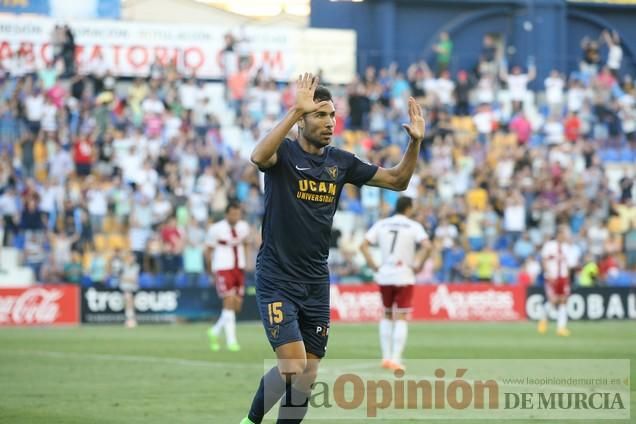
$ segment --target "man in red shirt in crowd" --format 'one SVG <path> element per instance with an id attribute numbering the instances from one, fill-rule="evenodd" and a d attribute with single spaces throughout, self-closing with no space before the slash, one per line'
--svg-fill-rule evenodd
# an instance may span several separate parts
<path id="1" fill-rule="evenodd" d="M 609 276 L 613 274 L 617 274 L 619 270 L 619 266 L 618 262 L 611 253 L 604 254 L 599 263 L 599 273 L 601 281 L 606 281 Z"/>
<path id="2" fill-rule="evenodd" d="M 86 137 L 81 137 L 76 140 L 73 147 L 73 158 L 76 166 L 76 170 L 77 174 L 84 177 L 90 175 L 93 158 L 93 145 L 91 141 Z"/>
<path id="3" fill-rule="evenodd" d="M 165 285 L 171 288 L 174 284 L 176 275 L 179 272 L 184 243 L 183 236 L 176 223 L 176 219 L 172 216 L 161 229 L 160 234 L 164 247 L 164 251 L 162 257 L 162 273 L 165 279 Z"/>
<path id="4" fill-rule="evenodd" d="M 581 127 L 581 122 L 576 112 L 572 111 L 574 112 L 570 112 L 564 123 L 564 127 L 565 137 L 568 142 L 575 143 L 579 139 Z"/>
<path id="5" fill-rule="evenodd" d="M 182 237 L 181 233 L 177 227 L 175 218 L 170 218 L 161 230 L 161 234 L 162 240 L 168 249 L 168 251 L 174 253 L 178 252 L 181 245 Z"/>

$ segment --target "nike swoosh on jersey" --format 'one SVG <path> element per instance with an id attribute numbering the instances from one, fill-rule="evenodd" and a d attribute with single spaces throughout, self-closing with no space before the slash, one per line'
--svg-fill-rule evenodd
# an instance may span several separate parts
<path id="1" fill-rule="evenodd" d="M 304 167 L 302 168 L 297 165 L 295 166 L 297 170 L 302 171 L 309 170 L 312 168 L 308 167 L 304 168 Z"/>

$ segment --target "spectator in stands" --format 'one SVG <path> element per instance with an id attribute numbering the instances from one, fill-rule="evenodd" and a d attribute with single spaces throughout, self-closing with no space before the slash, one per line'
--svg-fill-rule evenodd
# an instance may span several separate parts
<path id="1" fill-rule="evenodd" d="M 492 247 L 487 245 L 483 251 L 473 252 L 466 256 L 466 265 L 469 272 L 474 281 L 489 283 L 498 282 L 499 278 L 498 273 L 500 266 L 499 255 Z"/>
<path id="2" fill-rule="evenodd" d="M 621 42 L 619 34 L 615 31 L 603 30 L 601 34 L 602 40 L 607 44 L 608 48 L 608 55 L 606 63 L 608 67 L 614 76 L 618 77 L 621 67 L 623 56 L 623 50 L 621 46 Z"/>
<path id="3" fill-rule="evenodd" d="M 188 287 L 197 287 L 199 281 L 201 276 L 205 271 L 204 256 L 203 238 L 196 239 L 198 238 L 192 235 L 186 238 L 186 243 L 183 252 L 183 270 L 186 275 L 186 279 Z"/>
<path id="4" fill-rule="evenodd" d="M 99 288 L 105 288 L 108 277 L 108 262 L 105 253 L 105 246 L 101 243 L 97 242 L 96 245 L 96 250 L 88 255 L 88 275 L 91 281 L 91 284 Z"/>
<path id="5" fill-rule="evenodd" d="M 636 221 L 632 221 L 630 228 L 625 234 L 623 243 L 625 256 L 626 268 L 632 271 L 636 271 Z"/>
<path id="6" fill-rule="evenodd" d="M 485 212 L 483 221 L 484 229 L 485 241 L 487 245 L 494 246 L 499 238 L 500 230 L 500 218 L 498 213 L 493 208 L 492 204 L 488 204 Z"/>
<path id="7" fill-rule="evenodd" d="M 478 65 L 477 66 L 477 71 L 479 76 L 482 77 L 485 75 L 495 76 L 496 72 L 496 62 L 497 49 L 496 42 L 493 36 L 489 34 L 483 36 L 481 52 Z"/>
<path id="8" fill-rule="evenodd" d="M 435 228 L 434 237 L 436 245 L 440 247 L 443 256 L 445 251 L 451 249 L 456 243 L 459 236 L 458 230 L 456 226 L 450 223 L 447 217 L 441 217 L 439 225 Z"/>
<path id="9" fill-rule="evenodd" d="M 435 82 L 435 93 L 438 101 L 442 108 L 442 112 L 451 111 L 454 104 L 454 99 L 453 95 L 455 91 L 455 82 L 451 79 L 449 70 L 443 70 L 438 77 Z"/>
<path id="10" fill-rule="evenodd" d="M 444 250 L 442 254 L 442 282 L 459 282 L 467 280 L 467 277 L 464 273 L 464 262 L 466 257 L 464 249 L 459 244 L 455 244 L 449 249 Z"/>
<path id="11" fill-rule="evenodd" d="M 47 255 L 44 247 L 46 242 L 46 236 L 45 231 L 29 229 L 23 233 L 25 238 L 23 253 L 25 265 L 33 270 L 35 281 L 43 281 L 44 274 L 42 273 L 43 267 L 47 259 Z"/>
<path id="12" fill-rule="evenodd" d="M 0 214 L 2 215 L 3 223 L 3 246 L 12 246 L 14 238 L 18 233 L 18 224 L 20 221 L 18 202 L 18 198 L 16 194 L 15 189 L 12 185 L 6 185 L 0 199 Z"/>
<path id="13" fill-rule="evenodd" d="M 528 143 L 532 134 L 532 126 L 530 122 L 523 111 L 524 110 L 520 110 L 513 118 L 510 122 L 509 129 L 517 136 L 517 141 L 520 145 L 524 145 Z"/>
<path id="14" fill-rule="evenodd" d="M 546 142 L 548 146 L 553 146 L 561 144 L 564 140 L 564 127 L 561 118 L 557 115 L 551 115 L 548 119 L 544 126 L 544 133 Z"/>
<path id="15" fill-rule="evenodd" d="M 460 70 L 457 75 L 457 82 L 455 86 L 455 106 L 456 104 L 455 114 L 459 116 L 468 116 L 470 113 L 470 93 L 472 89 L 472 83 L 469 78 L 469 74 L 464 70 Z"/>
<path id="16" fill-rule="evenodd" d="M 87 136 L 81 136 L 75 140 L 73 148 L 73 157 L 77 174 L 82 177 L 85 177 L 91 174 L 94 153 L 92 140 Z"/>
<path id="17" fill-rule="evenodd" d="M 163 252 L 161 262 L 161 271 L 164 275 L 166 287 L 174 287 L 176 275 L 180 270 L 184 245 L 184 241 L 182 232 L 177 226 L 177 222 L 174 217 L 170 217 L 161 227 L 160 233 L 163 246 Z"/>
<path id="18" fill-rule="evenodd" d="M 146 271 L 151 273 L 156 276 L 162 272 L 162 250 L 163 248 L 160 237 L 157 233 L 151 232 L 146 246 L 146 251 L 144 255 L 145 262 L 143 266 Z"/>
<path id="19" fill-rule="evenodd" d="M 230 103 L 237 116 L 241 116 L 243 103 L 245 101 L 249 82 L 249 72 L 247 64 L 241 63 L 237 71 L 229 75 L 228 83 Z"/>
<path id="20" fill-rule="evenodd" d="M 63 274 L 63 281 L 66 283 L 77 284 L 77 285 L 81 284 L 83 275 L 82 256 L 81 252 L 73 249 L 71 256 L 71 260 L 64 265 Z"/>
<path id="21" fill-rule="evenodd" d="M 76 234 L 73 227 L 67 228 L 62 227 L 58 230 L 53 232 L 49 235 L 49 241 L 51 248 L 50 272 L 60 277 L 63 275 L 66 265 L 72 261 L 72 247 L 79 238 L 79 234 Z"/>
<path id="22" fill-rule="evenodd" d="M 531 240 L 528 232 L 524 232 L 521 237 L 514 243 L 513 248 L 513 252 L 517 259 L 521 262 L 525 262 L 527 258 L 536 254 L 536 249 L 534 244 Z"/>
<path id="23" fill-rule="evenodd" d="M 108 207 L 107 194 L 103 186 L 104 182 L 95 180 L 90 176 L 87 180 L 87 184 L 90 188 L 86 191 L 87 207 L 89 213 L 91 226 L 93 233 L 101 233 L 103 229 L 104 220 L 108 212 Z"/>
<path id="24" fill-rule="evenodd" d="M 514 66 L 511 73 L 508 73 L 506 68 L 502 68 L 502 72 L 500 74 L 500 78 L 507 83 L 510 99 L 512 102 L 514 108 L 517 105 L 522 104 L 527 100 L 528 92 L 528 84 L 534 80 L 536 76 L 536 67 L 532 63 L 528 68 L 528 72 L 523 74 L 521 66 Z"/>
<path id="25" fill-rule="evenodd" d="M 626 175 L 621 178 L 619 182 L 620 186 L 620 202 L 625 203 L 630 202 L 633 198 L 634 179 L 631 177 Z"/>
<path id="26" fill-rule="evenodd" d="M 437 64 L 437 68 L 438 74 L 449 69 L 449 65 L 452 57 L 453 49 L 453 43 L 450 38 L 449 34 L 446 32 L 441 32 L 437 43 L 433 49 L 437 54 L 436 59 Z"/>
<path id="27" fill-rule="evenodd" d="M 556 114 L 561 115 L 564 103 L 564 94 L 565 82 L 558 70 L 554 69 L 546 79 L 544 82 L 546 98 L 548 109 L 550 115 Z"/>
<path id="28" fill-rule="evenodd" d="M 636 150 L 636 101 L 631 103 L 623 104 L 619 112 L 619 118 L 621 119 L 622 129 L 625 135 L 626 140 L 630 144 L 631 150 Z"/>
<path id="29" fill-rule="evenodd" d="M 61 25 L 55 25 L 51 33 L 50 41 L 52 49 L 52 54 L 53 58 L 52 62 L 55 63 L 59 60 L 62 60 L 62 55 L 63 45 L 65 40 L 65 36 L 64 29 Z"/>
<path id="30" fill-rule="evenodd" d="M 476 129 L 478 133 L 478 141 L 483 145 L 488 145 L 490 142 L 490 137 L 493 131 L 495 124 L 495 117 L 489 104 L 485 102 L 481 104 L 477 110 L 477 113 L 473 117 L 474 124 Z"/>
<path id="31" fill-rule="evenodd" d="M 23 209 L 20 221 L 20 230 L 24 231 L 43 232 L 46 227 L 46 223 L 40 210 L 39 210 L 37 197 L 33 196 L 29 196 L 25 198 L 25 208 Z"/>
<path id="32" fill-rule="evenodd" d="M 469 246 L 473 250 L 480 250 L 484 247 L 486 243 L 484 235 L 484 211 L 477 209 L 469 209 L 466 219 L 465 232 Z"/>
<path id="33" fill-rule="evenodd" d="M 590 287 L 594 286 L 598 284 L 599 268 L 596 262 L 592 256 L 588 255 L 585 259 L 584 264 L 581 270 L 578 281 L 578 285 L 581 287 Z"/>
<path id="34" fill-rule="evenodd" d="M 60 52 L 62 61 L 64 66 L 64 71 L 62 74 L 62 78 L 68 78 L 72 77 L 75 73 L 75 50 L 76 48 L 73 31 L 71 29 L 68 25 L 64 25 L 62 31 L 63 37 L 62 39 L 61 52 Z"/>
<path id="35" fill-rule="evenodd" d="M 607 284 L 608 279 L 617 275 L 619 268 L 618 262 L 614 256 L 610 253 L 606 253 L 601 259 L 599 265 L 598 264 L 600 281 Z"/>
<path id="36" fill-rule="evenodd" d="M 572 143 L 579 141 L 581 134 L 581 128 L 582 124 L 580 119 L 575 111 L 571 111 L 568 115 L 564 123 L 565 140 Z"/>
<path id="37" fill-rule="evenodd" d="M 596 75 L 599 69 L 599 65 L 601 61 L 599 50 L 599 45 L 597 41 L 586 36 L 581 40 L 582 60 L 579 67 L 583 78 L 585 82 L 588 82 L 590 78 Z"/>
<path id="38" fill-rule="evenodd" d="M 366 123 L 367 115 L 370 111 L 370 101 L 367 96 L 365 87 L 361 82 L 353 85 L 349 88 L 350 92 L 349 97 L 349 127 L 353 130 L 361 130 L 366 128 Z"/>

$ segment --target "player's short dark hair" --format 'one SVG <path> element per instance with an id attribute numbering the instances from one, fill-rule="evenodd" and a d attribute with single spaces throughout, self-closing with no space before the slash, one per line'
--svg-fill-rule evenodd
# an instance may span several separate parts
<path id="1" fill-rule="evenodd" d="M 230 210 L 235 209 L 241 209 L 241 206 L 239 202 L 234 200 L 231 200 L 226 207 L 225 211 L 227 214 Z"/>
<path id="2" fill-rule="evenodd" d="M 395 208 L 396 213 L 400 213 L 401 214 L 413 206 L 413 201 L 411 197 L 406 196 L 402 196 L 398 198 L 396 205 L 396 210 Z"/>
<path id="3" fill-rule="evenodd" d="M 314 102 L 327 101 L 332 101 L 332 97 L 331 93 L 325 86 L 319 85 L 318 85 L 315 90 L 313 98 Z"/>

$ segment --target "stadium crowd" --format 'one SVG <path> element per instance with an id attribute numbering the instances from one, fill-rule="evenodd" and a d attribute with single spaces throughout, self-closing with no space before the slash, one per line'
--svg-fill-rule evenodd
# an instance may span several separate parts
<path id="1" fill-rule="evenodd" d="M 259 227 L 263 206 L 260 175 L 247 158 L 257 140 L 271 128 L 293 100 L 293 86 L 272 81 L 266 69 L 255 70 L 236 53 L 229 36 L 225 57 L 226 79 L 212 84 L 178 72 L 173 65 L 152 64 L 147 78 L 124 80 L 111 75 L 105 62 L 97 60 L 88 68 L 77 67 L 68 58 L 68 47 L 61 47 L 58 60 L 42 69 L 30 68 L 19 54 L 0 63 L 0 212 L 3 218 L 3 245 L 21 249 L 24 265 L 32 267 L 38 281 L 64 281 L 87 285 L 117 285 L 127 253 L 132 250 L 142 270 L 141 287 L 207 285 L 206 234 L 209 224 L 221 218 L 230 199 L 239 199 L 252 230 L 253 250 L 259 245 Z M 634 182 L 636 167 L 636 90 L 631 76 L 620 74 L 622 53 L 617 34 L 602 33 L 610 52 L 605 62 L 597 41 L 584 40 L 580 69 L 568 76 L 553 70 L 544 81 L 537 81 L 534 67 L 505 69 L 487 36 L 475 69 L 449 73 L 452 46 L 447 35 L 440 42 L 437 73 L 420 61 L 403 71 L 396 66 L 380 69 L 370 67 L 347 86 L 333 86 L 337 117 L 333 143 L 384 167 L 397 162 L 408 141 L 400 125 L 407 120 L 406 101 L 411 94 L 424 106 L 427 129 L 422 161 L 407 191 L 418 203 L 417 219 L 426 227 L 434 247 L 417 280 L 421 282 L 490 281 L 503 284 L 533 284 L 541 280 L 540 251 L 543 243 L 553 237 L 559 224 L 569 225 L 574 250 L 573 271 L 580 286 L 636 283 L 636 208 Z M 334 283 L 372 279 L 357 250 L 363 234 L 373 221 L 390 214 L 399 194 L 375 188 L 347 186 L 341 198 L 333 232 L 330 260 Z M 60 45 L 67 46 L 70 33 L 62 31 Z"/>

